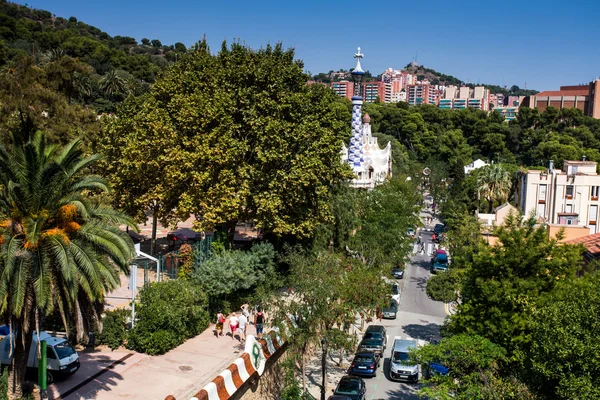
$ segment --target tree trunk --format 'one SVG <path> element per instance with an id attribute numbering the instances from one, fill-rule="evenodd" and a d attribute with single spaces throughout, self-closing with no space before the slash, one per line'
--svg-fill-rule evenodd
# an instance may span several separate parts
<path id="1" fill-rule="evenodd" d="M 24 396 L 23 385 L 25 381 L 27 364 L 29 354 L 30 350 L 33 332 L 31 328 L 25 335 L 23 332 L 22 321 L 15 322 L 12 329 L 14 344 L 15 348 L 8 377 L 7 398 L 11 400 L 21 399 Z"/>
<path id="2" fill-rule="evenodd" d="M 233 220 L 229 220 L 226 224 L 227 234 L 228 241 L 230 245 L 233 243 L 235 235 L 235 230 L 238 222 L 237 218 Z"/>
<path id="3" fill-rule="evenodd" d="M 488 199 L 488 214 L 491 214 L 493 210 L 493 198 L 489 198 L 491 199 Z"/>
<path id="4" fill-rule="evenodd" d="M 153 257 L 156 253 L 155 251 L 156 249 L 156 245 L 157 225 L 157 220 L 156 209 L 155 207 L 152 211 L 152 227 L 151 246 L 150 253 Z"/>
<path id="5" fill-rule="evenodd" d="M 306 356 L 306 351 L 305 351 L 302 352 L 301 361 L 301 367 L 302 381 L 302 385 L 303 393 L 307 392 L 306 391 L 306 368 L 305 370 L 306 363 L 305 354 Z M 304 349 L 305 350 L 306 350 L 306 345 Z"/>

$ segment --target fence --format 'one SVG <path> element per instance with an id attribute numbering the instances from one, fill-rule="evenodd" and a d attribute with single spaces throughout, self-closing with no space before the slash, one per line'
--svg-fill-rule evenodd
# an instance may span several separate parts
<path id="1" fill-rule="evenodd" d="M 166 279 L 176 279 L 178 275 L 180 267 L 188 255 L 184 256 L 180 255 L 180 248 L 158 257 L 159 263 L 157 281 L 160 281 Z M 194 261 L 197 263 L 209 258 L 212 250 L 213 236 L 207 236 L 203 239 L 189 244 L 192 248 L 192 254 L 196 254 L 200 253 L 201 257 L 194 257 Z"/>

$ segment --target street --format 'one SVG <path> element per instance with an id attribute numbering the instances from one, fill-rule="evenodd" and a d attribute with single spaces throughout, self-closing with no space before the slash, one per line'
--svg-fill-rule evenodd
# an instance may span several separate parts
<path id="1" fill-rule="evenodd" d="M 411 257 L 411 262 L 406 266 L 404 278 L 398 281 L 401 288 L 400 305 L 396 320 L 383 320 L 380 324 L 386 326 L 388 337 L 387 349 L 384 354 L 384 359 L 380 365 L 380 370 L 376 378 L 364 378 L 367 387 L 366 400 L 401 399 L 418 399 L 416 393 L 418 389 L 418 384 L 411 384 L 396 382 L 389 380 L 389 361 L 394 339 L 398 335 L 404 339 L 408 337 L 415 339 L 422 339 L 428 341 L 439 337 L 439 330 L 446 316 L 445 308 L 443 303 L 429 299 L 425 292 L 426 282 L 430 275 L 429 271 L 431 254 L 417 254 Z M 431 232 L 422 231 L 421 236 L 425 245 L 425 249 L 432 248 L 431 241 Z"/>

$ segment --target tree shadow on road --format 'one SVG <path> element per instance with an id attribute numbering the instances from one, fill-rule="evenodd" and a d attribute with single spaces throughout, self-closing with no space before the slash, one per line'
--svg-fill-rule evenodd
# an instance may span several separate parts
<path id="1" fill-rule="evenodd" d="M 411 277 L 411 282 L 415 282 L 417 288 L 422 290 L 426 290 L 426 289 L 428 278 L 424 277 Z"/>
<path id="2" fill-rule="evenodd" d="M 403 331 L 412 338 L 417 339 L 425 340 L 429 342 L 433 342 L 441 340 L 440 329 L 441 325 L 433 323 L 428 323 L 427 325 L 409 324 L 402 327 Z"/>

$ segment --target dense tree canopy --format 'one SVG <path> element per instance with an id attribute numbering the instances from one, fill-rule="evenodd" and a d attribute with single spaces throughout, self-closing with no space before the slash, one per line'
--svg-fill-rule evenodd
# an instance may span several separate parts
<path id="1" fill-rule="evenodd" d="M 118 190 L 118 205 L 137 207 L 135 214 L 140 216 L 155 202 L 167 202 L 159 217 L 164 218 L 175 208 L 180 216 L 195 214 L 200 226 L 209 229 L 223 223 L 234 223 L 238 220 L 254 220 L 261 229 L 280 235 L 309 236 L 319 223 L 331 217 L 329 202 L 331 186 L 349 177 L 349 169 L 340 163 L 340 147 L 349 135 L 348 123 L 350 116 L 346 103 L 332 91 L 320 85 L 306 85 L 307 77 L 302 71 L 302 64 L 294 59 L 294 50 L 283 50 L 281 44 L 254 51 L 238 43 L 229 46 L 225 44 L 217 54 L 211 54 L 205 42 L 200 42 L 193 51 L 167 70 L 163 78 L 156 82 L 150 95 L 143 99 L 127 101 L 110 127 L 102 147 L 107 155 L 106 171 Z M 151 178 L 149 182 L 143 183 L 141 171 L 147 171 Z M 145 185 L 142 190 L 131 186 L 131 181 Z"/>

